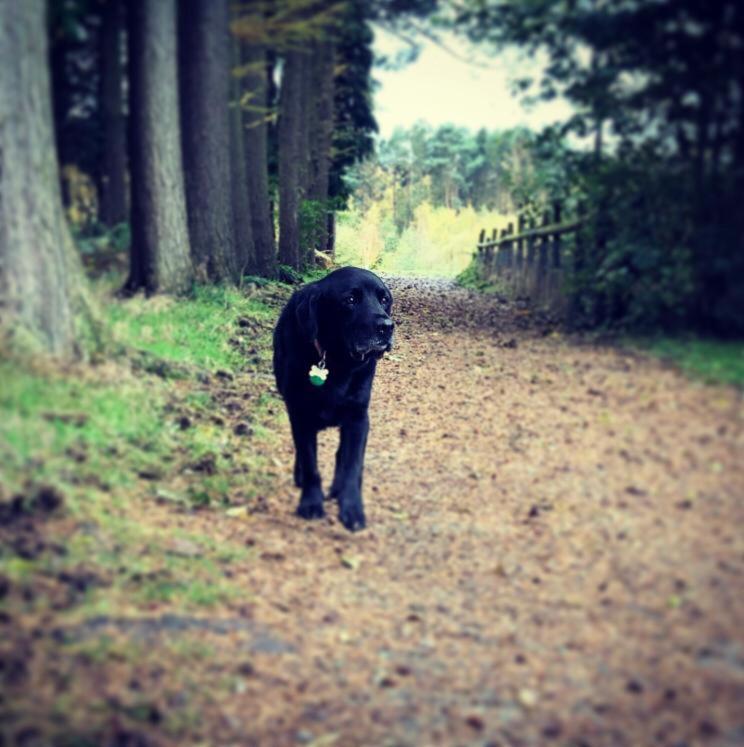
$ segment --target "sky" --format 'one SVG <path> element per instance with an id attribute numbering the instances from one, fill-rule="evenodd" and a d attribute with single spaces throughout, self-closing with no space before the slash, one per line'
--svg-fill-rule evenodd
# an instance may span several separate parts
<path id="1" fill-rule="evenodd" d="M 374 95 L 375 113 L 382 137 L 389 137 L 396 127 L 408 127 L 420 120 L 435 126 L 450 123 L 476 130 L 482 127 L 496 131 L 522 125 L 538 130 L 547 125 L 566 118 L 570 110 L 568 104 L 561 100 L 536 105 L 528 109 L 524 108 L 517 97 L 510 92 L 509 79 L 539 70 L 539 62 L 525 59 L 519 52 L 508 52 L 492 57 L 478 52 L 478 64 L 469 63 L 459 58 L 474 59 L 476 55 L 467 41 L 448 35 L 444 44 L 456 54 L 450 53 L 433 42 L 421 38 L 422 50 L 417 60 L 400 70 L 390 71 L 376 67 L 372 75 L 379 85 Z M 406 45 L 389 33 L 376 26 L 375 31 L 375 54 L 391 55 Z"/>

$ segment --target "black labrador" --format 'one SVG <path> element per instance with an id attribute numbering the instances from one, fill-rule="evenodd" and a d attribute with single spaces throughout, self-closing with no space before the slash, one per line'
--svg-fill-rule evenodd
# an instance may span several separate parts
<path id="1" fill-rule="evenodd" d="M 283 310 L 274 331 L 274 370 L 278 389 L 285 401 L 291 425 L 295 448 L 294 480 L 302 492 L 296 513 L 306 519 L 324 517 L 323 496 L 317 462 L 317 432 L 333 426 L 340 426 L 340 442 L 336 455 L 336 468 L 329 496 L 339 499 L 339 520 L 351 531 L 364 528 L 365 520 L 361 491 L 364 454 L 369 427 L 368 408 L 377 361 L 392 347 L 394 323 L 391 318 L 392 295 L 386 285 L 373 272 L 347 266 L 332 272 L 322 279 L 307 285 L 294 293 Z"/>

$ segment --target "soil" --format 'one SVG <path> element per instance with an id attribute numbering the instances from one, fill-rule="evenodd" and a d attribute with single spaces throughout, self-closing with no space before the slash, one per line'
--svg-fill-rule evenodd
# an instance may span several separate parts
<path id="1" fill-rule="evenodd" d="M 50 636 L 67 643 L 107 631 L 142 646 L 143 656 L 76 673 L 77 681 L 120 704 L 106 744 L 127 745 L 558 745 L 623 747 L 744 744 L 744 545 L 741 528 L 744 523 L 744 406 L 739 391 L 697 383 L 648 358 L 567 338 L 528 310 L 435 281 L 389 279 L 396 297 L 396 348 L 378 367 L 364 479 L 368 530 L 350 535 L 337 522 L 330 502 L 327 519 L 306 523 L 293 515 L 297 495 L 291 481 L 292 450 L 288 426 L 273 457 L 281 475 L 245 518 L 226 518 L 205 510 L 190 517 L 155 511 L 150 519 L 197 528 L 215 542 L 238 541 L 252 550 L 251 559 L 225 570 L 245 588 L 245 598 L 204 615 L 100 616 Z M 2 670 L 10 686 L 45 687 L 23 670 L 23 646 L 37 645 L 30 634 Z M 208 652 L 169 670 L 170 646 L 188 636 Z M 337 436 L 330 431 L 321 437 L 321 472 L 329 485 Z M 240 425 L 242 414 L 227 414 L 226 428 Z M 85 714 L 85 701 L 70 705 Z"/>

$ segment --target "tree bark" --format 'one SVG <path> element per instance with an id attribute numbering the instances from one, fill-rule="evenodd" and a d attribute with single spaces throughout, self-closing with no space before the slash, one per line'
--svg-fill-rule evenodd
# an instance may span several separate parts
<path id="1" fill-rule="evenodd" d="M 234 238 L 231 191 L 229 101 L 230 41 L 228 35 L 228 0 L 179 0 L 179 47 L 182 135 L 189 231 L 194 262 L 213 281 L 238 280 L 239 267 Z"/>
<path id="2" fill-rule="evenodd" d="M 247 179 L 256 262 L 256 272 L 263 277 L 273 277 L 276 273 L 276 254 L 269 196 L 267 123 L 268 111 L 266 69 L 266 55 L 262 46 L 251 44 L 245 46 L 244 57 L 246 75 L 244 81 L 244 88 L 250 95 L 245 116 L 245 152 L 247 163 Z"/>
<path id="3" fill-rule="evenodd" d="M 54 354 L 69 355 L 75 351 L 77 315 L 90 312 L 84 277 L 63 213 L 59 182 L 59 170 L 53 137 L 45 0 L 27 0 L 20 2 L 1 0 L 0 5 L 0 179 L 0 321 L 14 337 L 29 340 Z"/>
<path id="4" fill-rule="evenodd" d="M 105 225 L 112 226 L 127 220 L 126 149 L 126 122 L 123 109 L 123 75 L 122 52 L 123 8 L 121 0 L 107 0 L 104 5 L 100 41 L 100 83 L 99 100 L 103 137 L 102 156 L 99 175 L 100 203 L 100 219 Z"/>
<path id="5" fill-rule="evenodd" d="M 234 74 L 231 78 L 230 123 L 231 151 L 230 157 L 231 175 L 231 193 L 233 220 L 233 229 L 236 253 L 240 275 L 256 272 L 255 252 L 250 201 L 248 189 L 248 180 L 245 143 L 245 130 L 244 115 L 241 101 L 244 88 L 244 78 Z M 232 35 L 231 42 L 234 67 L 242 67 L 242 42 Z"/>
<path id="6" fill-rule="evenodd" d="M 298 216 L 300 197 L 302 122 L 302 100 L 303 68 L 307 63 L 307 56 L 300 51 L 292 50 L 285 55 L 280 92 L 278 134 L 279 180 L 279 261 L 299 271 L 301 264 L 299 225 Z"/>
<path id="7" fill-rule="evenodd" d="M 317 44 L 312 64 L 313 74 L 313 84 L 311 94 L 311 103 L 314 109 L 314 114 L 311 119 L 312 127 L 310 138 L 310 176 L 308 188 L 308 197 L 324 206 L 328 212 L 329 186 L 329 178 L 332 156 L 332 146 L 334 115 L 334 78 L 335 60 L 334 45 L 330 40 L 324 40 Z M 329 221 L 327 217 L 317 229 L 317 250 L 326 251 L 329 243 Z"/>
<path id="8" fill-rule="evenodd" d="M 132 292 L 144 287 L 149 293 L 162 292 L 182 293 L 190 289 L 193 279 L 193 266 L 190 258 L 179 125 L 179 107 L 176 63 L 176 15 L 175 0 L 132 0 L 128 5 L 130 125 L 129 146 L 131 172 L 132 226 L 131 267 L 125 290 Z"/>

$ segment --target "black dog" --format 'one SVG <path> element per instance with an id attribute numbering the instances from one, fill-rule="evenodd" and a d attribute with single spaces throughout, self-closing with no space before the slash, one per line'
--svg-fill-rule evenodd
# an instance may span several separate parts
<path id="1" fill-rule="evenodd" d="M 317 464 L 317 432 L 328 427 L 340 425 L 340 444 L 336 454 L 336 467 L 330 495 L 338 499 L 340 520 L 347 529 L 354 531 L 366 526 L 361 492 L 364 455 L 369 427 L 368 408 L 377 360 L 392 347 L 393 322 L 390 316 L 392 297 L 389 289 L 374 273 L 348 266 L 335 271 L 295 292 L 282 312 L 274 332 L 274 370 L 278 389 L 285 400 L 295 445 L 294 480 L 302 492 L 296 513 L 307 520 L 324 516 L 323 495 Z"/>

